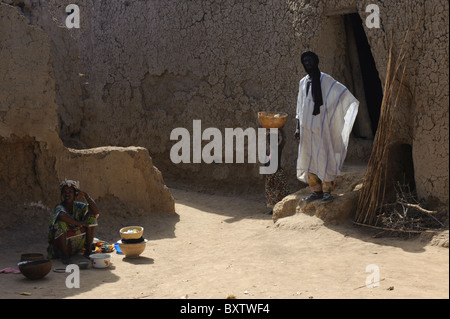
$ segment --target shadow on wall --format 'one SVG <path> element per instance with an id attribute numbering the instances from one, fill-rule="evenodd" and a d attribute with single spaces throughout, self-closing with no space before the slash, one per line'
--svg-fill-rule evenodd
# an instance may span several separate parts
<path id="1" fill-rule="evenodd" d="M 45 182 L 51 183 L 51 175 L 47 167 L 52 167 L 54 163 L 43 150 L 45 143 L 39 142 L 33 137 L 25 136 L 20 138 L 14 135 L 7 139 L 0 137 L 0 162 L 2 167 L 0 171 L 0 201 L 2 208 L 13 208 L 17 205 L 23 205 L 24 203 L 37 202 L 44 199 L 55 198 L 52 194 L 45 194 L 45 190 L 53 189 L 55 190 L 59 187 L 55 178 L 53 186 L 41 185 L 42 179 L 49 178 Z"/>
<path id="2" fill-rule="evenodd" d="M 412 146 L 408 144 L 397 143 L 389 146 L 389 153 L 387 167 L 386 194 L 387 196 L 386 201 L 392 200 L 394 202 L 397 190 L 397 184 L 401 185 L 406 189 L 413 193 L 416 189 L 415 185 L 414 170 L 412 155 Z"/>

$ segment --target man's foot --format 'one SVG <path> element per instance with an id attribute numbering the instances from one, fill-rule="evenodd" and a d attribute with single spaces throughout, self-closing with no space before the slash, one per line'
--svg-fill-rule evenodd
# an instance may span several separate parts
<path id="1" fill-rule="evenodd" d="M 270 211 L 265 213 L 265 214 L 269 215 L 273 215 L 273 210 Z"/>
<path id="2" fill-rule="evenodd" d="M 61 257 L 61 261 L 64 265 L 68 265 L 73 263 L 72 262 L 70 258 L 68 257 L 63 257 L 62 259 Z"/>
<path id="3" fill-rule="evenodd" d="M 332 194 L 328 192 L 324 192 L 323 195 L 322 202 L 332 202 L 334 199 L 335 198 L 331 195 Z"/>
<path id="4" fill-rule="evenodd" d="M 310 202 L 317 200 L 322 199 L 324 194 L 321 192 L 313 191 L 308 197 L 302 198 L 303 201 Z"/>

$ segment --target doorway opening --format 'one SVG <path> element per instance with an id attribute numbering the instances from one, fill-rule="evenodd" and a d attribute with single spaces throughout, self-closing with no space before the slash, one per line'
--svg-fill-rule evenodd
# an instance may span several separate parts
<path id="1" fill-rule="evenodd" d="M 363 22 L 358 13 L 352 13 L 343 16 L 345 28 L 347 36 L 348 56 L 352 74 L 355 95 L 360 102 L 358 115 L 353 132 L 356 137 L 372 139 L 376 132 L 379 119 L 383 94 L 381 82 L 372 52 L 363 26 Z"/>

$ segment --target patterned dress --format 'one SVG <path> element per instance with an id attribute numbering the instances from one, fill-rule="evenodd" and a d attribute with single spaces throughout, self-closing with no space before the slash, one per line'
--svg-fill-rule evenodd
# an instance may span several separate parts
<path id="1" fill-rule="evenodd" d="M 281 167 L 273 174 L 267 175 L 265 181 L 265 191 L 266 203 L 267 207 L 272 208 L 280 201 L 289 194 L 288 185 L 287 187 L 286 177 L 284 172 Z"/>
<path id="2" fill-rule="evenodd" d="M 56 206 L 50 220 L 49 224 L 48 243 L 49 241 L 48 254 L 49 259 L 57 257 L 53 247 L 53 241 L 66 232 L 67 238 L 67 250 L 68 255 L 73 255 L 80 251 L 84 247 L 86 238 L 86 227 L 82 226 L 70 225 L 58 219 L 59 214 L 63 212 L 75 220 L 80 222 L 84 222 L 91 226 L 97 226 L 97 219 L 92 214 L 88 214 L 89 205 L 81 202 L 74 202 L 73 207 L 72 214 L 68 213 L 62 204 Z"/>

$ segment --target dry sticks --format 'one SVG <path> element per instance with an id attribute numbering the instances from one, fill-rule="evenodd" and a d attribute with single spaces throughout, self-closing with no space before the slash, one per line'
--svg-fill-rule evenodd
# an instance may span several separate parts
<path id="1" fill-rule="evenodd" d="M 405 74 L 407 62 L 411 48 L 411 44 L 405 51 L 405 47 L 409 33 L 409 29 L 405 36 L 395 63 L 393 60 L 393 41 L 391 32 L 391 38 L 382 104 L 381 107 L 379 123 L 375 137 L 372 151 L 363 181 L 363 185 L 358 202 L 355 220 L 355 224 L 373 226 L 377 224 L 377 212 L 383 206 L 385 194 L 387 175 L 387 161 L 389 153 L 389 144 L 391 137 L 391 130 L 393 122 L 393 116 L 391 111 L 397 104 Z M 403 67 L 400 79 L 397 84 L 397 76 L 402 67 Z"/>
<path id="2" fill-rule="evenodd" d="M 397 182 L 396 195 L 396 199 L 393 203 L 384 204 L 378 213 L 377 218 L 381 227 L 369 225 L 363 225 L 371 228 L 384 230 L 389 232 L 393 231 L 411 234 L 424 233 L 435 233 L 441 231 L 444 224 L 439 219 L 439 212 L 427 210 L 422 208 L 416 199 L 416 195 L 411 191 L 408 184 L 403 185 Z M 356 226 L 361 224 L 355 222 Z"/>
<path id="3" fill-rule="evenodd" d="M 435 216 L 439 215 L 437 211 L 433 211 L 422 208 L 416 200 L 409 187 L 405 188 L 397 181 L 397 200 L 393 203 L 385 203 L 389 150 L 394 120 L 392 110 L 396 108 L 405 76 L 407 64 L 411 52 L 412 42 L 411 40 L 407 49 L 406 46 L 409 35 L 409 29 L 405 35 L 396 60 L 393 59 L 393 38 L 391 33 L 388 61 L 384 89 L 384 93 L 381 107 L 379 123 L 375 137 L 372 151 L 363 181 L 355 217 L 354 224 L 387 231 L 396 231 L 410 233 L 434 232 L 444 225 Z M 417 24 L 413 34 L 415 35 L 423 15 Z"/>

